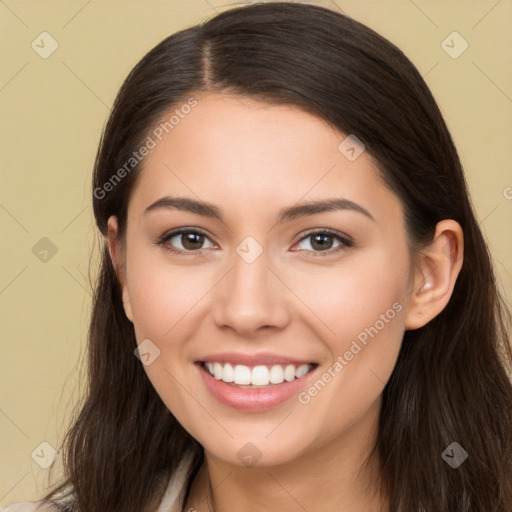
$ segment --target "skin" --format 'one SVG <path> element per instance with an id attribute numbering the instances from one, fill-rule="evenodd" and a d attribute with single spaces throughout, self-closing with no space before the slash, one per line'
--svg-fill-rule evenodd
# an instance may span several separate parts
<path id="1" fill-rule="evenodd" d="M 195 480 L 187 506 L 201 512 L 209 509 L 205 498 L 211 481 L 216 512 L 237 510 L 274 512 L 344 510 L 352 512 L 389 510 L 388 497 L 374 493 L 379 461 L 360 469 L 375 440 L 383 389 L 393 370 L 405 330 L 420 328 L 444 309 L 448 302 L 462 264 L 463 238 L 461 227 L 452 219 L 438 223 L 432 245 L 421 254 L 417 268 L 412 268 L 401 202 L 376 174 L 376 163 L 366 151 L 352 162 L 337 149 L 346 136 L 321 119 L 293 106 L 274 106 L 227 94 L 207 93 L 195 95 L 199 104 L 149 153 L 129 202 L 126 239 L 119 240 L 116 217 L 109 218 L 108 247 L 121 284 L 126 315 L 133 322 L 138 343 L 149 338 L 162 352 L 145 370 L 161 399 L 189 433 L 204 446 L 206 461 Z M 203 355 L 226 351 L 253 353 L 267 351 L 318 362 L 323 374 L 367 326 L 371 326 L 397 302 L 402 308 L 307 405 L 293 398 L 279 407 L 258 413 L 237 411 L 218 402 L 205 387 L 193 363 Z M 375 220 L 350 210 L 323 212 L 276 224 L 278 210 L 298 203 L 335 197 L 347 198 L 368 210 Z M 200 199 L 217 205 L 225 222 L 172 208 L 159 208 L 145 214 L 144 209 L 164 195 Z M 191 246 L 183 236 L 175 236 L 166 245 L 189 249 L 192 255 L 176 255 L 156 243 L 164 233 L 180 227 L 201 228 L 208 236 Z M 314 237 L 304 238 L 308 231 L 320 232 L 328 228 L 354 240 L 354 246 L 344 246 L 335 238 L 327 237 L 325 249 L 317 247 Z M 240 257 L 235 249 L 248 235 L 254 238 L 264 252 L 250 264 Z M 257 465 L 247 468 L 236 455 L 250 441 L 263 454 Z M 192 254 L 196 246 L 203 254 Z"/>

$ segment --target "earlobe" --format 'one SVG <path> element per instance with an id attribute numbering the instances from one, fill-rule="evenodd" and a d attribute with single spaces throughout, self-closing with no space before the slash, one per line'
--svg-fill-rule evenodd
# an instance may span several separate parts
<path id="1" fill-rule="evenodd" d="M 125 313 L 128 319 L 133 323 L 133 315 L 130 301 L 127 287 L 125 286 L 123 287 L 122 296 L 123 305 L 125 312 Z"/>
<path id="2" fill-rule="evenodd" d="M 113 267 L 119 282 L 122 292 L 122 300 L 125 313 L 128 319 L 133 323 L 133 317 L 127 284 L 126 279 L 126 274 L 122 258 L 121 243 L 118 234 L 118 222 L 116 216 L 111 216 L 108 220 L 108 248 Z"/>
<path id="3" fill-rule="evenodd" d="M 427 282 L 425 285 L 424 284 L 420 290 L 421 292 L 424 291 L 425 291 L 431 288 L 432 287 L 432 283 L 431 282 Z"/>
<path id="4" fill-rule="evenodd" d="M 411 330 L 421 328 L 441 312 L 446 306 L 450 299 L 463 262 L 463 234 L 461 226 L 455 220 L 442 220 L 437 225 L 433 240 L 429 247 L 420 254 L 417 268 L 410 292 L 405 320 L 405 330 Z"/>

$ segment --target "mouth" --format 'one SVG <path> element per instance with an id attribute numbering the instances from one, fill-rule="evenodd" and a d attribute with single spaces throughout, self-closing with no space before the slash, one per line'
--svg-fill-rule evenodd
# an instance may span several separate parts
<path id="1" fill-rule="evenodd" d="M 263 389 L 278 386 L 284 383 L 288 383 L 302 378 L 317 368 L 318 364 L 313 362 L 306 364 L 293 364 L 287 363 L 279 364 L 246 366 L 241 364 L 234 364 L 221 362 L 205 361 L 196 362 L 210 375 L 217 380 L 221 381 L 230 386 L 239 388 L 250 389 Z"/>
<path id="2" fill-rule="evenodd" d="M 288 403 L 315 379 L 320 370 L 319 364 L 272 355 L 258 354 L 258 360 L 248 361 L 251 357 L 233 354 L 227 355 L 218 354 L 214 356 L 208 356 L 209 360 L 199 360 L 194 364 L 198 370 L 200 378 L 208 392 L 219 402 L 225 406 L 235 409 L 241 412 L 254 413 L 267 411 Z M 237 364 L 243 362 L 247 364 Z"/>

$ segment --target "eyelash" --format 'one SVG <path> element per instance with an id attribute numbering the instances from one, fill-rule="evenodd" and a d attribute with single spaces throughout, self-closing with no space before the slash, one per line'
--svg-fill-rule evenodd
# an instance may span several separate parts
<path id="1" fill-rule="evenodd" d="M 169 240 L 175 236 L 186 233 L 190 233 L 199 234 L 209 238 L 205 232 L 196 228 L 180 228 L 166 233 L 155 243 L 168 251 L 178 255 L 193 256 L 202 255 L 205 249 L 194 251 L 190 250 L 186 251 L 172 247 L 166 244 Z M 313 252 L 317 258 L 330 255 L 344 249 L 351 247 L 355 245 L 351 240 L 335 231 L 328 229 L 307 232 L 301 239 L 296 242 L 297 244 L 314 235 L 323 234 L 331 236 L 342 243 L 337 247 L 323 251 L 313 251 L 305 250 L 308 252 Z"/>

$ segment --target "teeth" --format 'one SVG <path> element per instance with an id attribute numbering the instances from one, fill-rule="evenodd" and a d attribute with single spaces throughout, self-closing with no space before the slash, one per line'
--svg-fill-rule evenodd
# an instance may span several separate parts
<path id="1" fill-rule="evenodd" d="M 246 385 L 251 385 L 251 372 L 250 368 L 242 365 L 236 365 L 234 369 L 234 376 L 233 380 L 235 384 Z M 222 380 L 223 374 L 219 377 L 215 376 L 218 380 Z"/>
<path id="2" fill-rule="evenodd" d="M 221 377 L 220 377 L 223 381 L 228 383 L 234 381 L 234 369 L 232 365 L 228 363 L 224 365 L 224 368 L 218 363 L 221 368 Z"/>
<path id="3" fill-rule="evenodd" d="M 295 373 L 296 378 L 300 378 L 306 374 L 310 370 L 309 365 L 303 365 L 298 368 L 297 369 Z"/>
<path id="4" fill-rule="evenodd" d="M 230 363 L 206 362 L 205 366 L 209 372 L 215 379 L 223 381 L 227 383 L 233 383 L 239 385 L 246 385 L 265 386 L 271 384 L 279 384 L 285 381 L 290 382 L 307 374 L 311 369 L 313 365 L 305 364 L 297 366 L 291 364 L 287 365 L 275 365 L 269 366 L 263 365 L 259 365 L 252 368 L 244 365 L 236 365 L 233 367 Z"/>
<path id="5" fill-rule="evenodd" d="M 269 369 L 265 366 L 257 366 L 253 368 L 252 373 L 248 367 L 241 367 L 249 369 L 250 381 L 245 384 L 262 385 L 269 385 Z"/>

